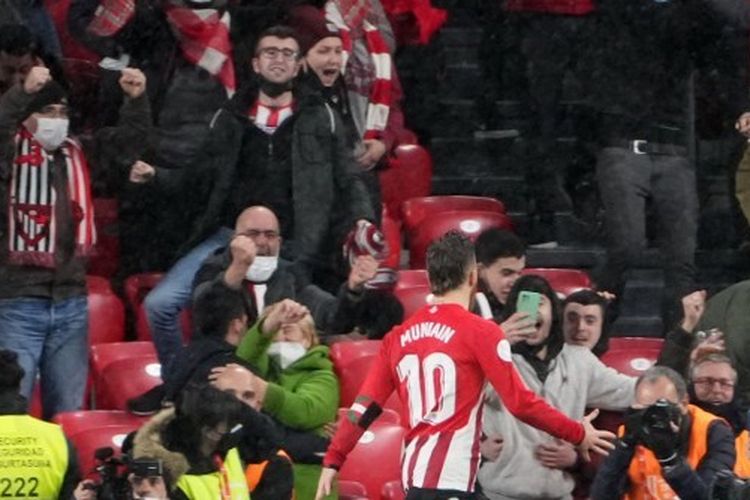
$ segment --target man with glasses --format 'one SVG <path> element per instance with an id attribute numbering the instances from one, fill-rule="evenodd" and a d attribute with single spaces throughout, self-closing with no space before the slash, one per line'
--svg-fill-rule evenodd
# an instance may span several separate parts
<path id="1" fill-rule="evenodd" d="M 690 371 L 690 378 L 691 384 L 689 391 L 691 402 L 697 406 L 711 413 L 724 418 L 732 427 L 735 436 L 736 458 L 734 471 L 737 476 L 746 479 L 750 479 L 750 434 L 746 428 L 746 419 L 735 400 L 735 389 L 737 378 L 737 373 L 733 366 L 729 357 L 721 353 L 711 353 L 697 359 L 693 364 Z"/>
<path id="2" fill-rule="evenodd" d="M 735 464 L 735 452 L 731 432 L 725 421 L 689 402 L 687 385 L 680 375 L 669 367 L 655 366 L 643 373 L 636 382 L 634 403 L 627 413 L 614 449 L 599 468 L 589 497 L 594 500 L 619 498 L 642 499 L 702 499 L 709 498 L 710 487 L 719 473 L 730 470 Z"/>
<path id="3" fill-rule="evenodd" d="M 206 259 L 197 274 L 194 282 L 193 303 L 197 302 L 202 295 L 223 288 L 240 291 L 243 295 L 249 324 L 253 324 L 265 307 L 287 298 L 300 302 L 310 310 L 318 330 L 325 334 L 333 324 L 337 312 L 347 310 L 361 298 L 364 283 L 376 273 L 377 268 L 355 262 L 348 280 L 342 285 L 337 298 L 314 285 L 297 286 L 295 277 L 290 271 L 289 263 L 278 258 L 282 242 L 278 219 L 272 211 L 262 206 L 253 206 L 244 210 L 237 220 L 234 235 L 229 245 Z"/>
<path id="4" fill-rule="evenodd" d="M 194 277 L 204 259 L 230 243 L 234 222 L 245 208 L 257 205 L 268 207 L 278 218 L 280 236 L 285 244 L 280 247 L 280 256 L 290 262 L 296 286 L 302 289 L 316 278 L 332 273 L 332 263 L 340 253 L 339 243 L 355 223 L 374 218 L 366 189 L 358 177 L 351 151 L 346 148 L 345 131 L 340 118 L 319 95 L 294 95 L 291 82 L 299 71 L 299 46 L 291 28 L 277 26 L 266 30 L 259 38 L 251 65 L 257 77 L 255 84 L 240 91 L 213 119 L 211 131 L 202 153 L 191 168 L 178 171 L 166 171 L 143 164 L 134 166 L 131 175 L 132 182 L 158 182 L 190 195 L 204 209 L 191 231 L 188 246 L 193 249 L 175 264 L 160 283 L 146 296 L 145 305 L 149 323 L 162 367 L 167 372 L 182 338 L 177 315 L 189 303 Z M 150 408 L 162 398 L 158 395 L 145 403 Z"/>

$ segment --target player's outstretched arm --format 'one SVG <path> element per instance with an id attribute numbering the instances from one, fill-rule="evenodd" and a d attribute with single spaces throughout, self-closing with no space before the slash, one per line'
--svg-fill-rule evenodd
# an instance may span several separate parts
<path id="1" fill-rule="evenodd" d="M 333 486 L 333 482 L 338 472 L 335 468 L 324 467 L 321 473 L 316 493 L 315 500 L 321 500 L 330 494 L 332 490 Z"/>
<path id="2" fill-rule="evenodd" d="M 609 451 L 615 448 L 612 441 L 617 437 L 609 431 L 596 429 L 591 423 L 599 415 L 599 410 L 595 409 L 583 418 L 582 422 L 585 434 L 584 438 L 578 446 L 578 450 L 586 461 L 590 461 L 590 452 L 592 451 L 603 456 L 607 456 Z"/>
<path id="3" fill-rule="evenodd" d="M 472 336 L 471 348 L 490 382 L 498 394 L 505 408 L 518 419 L 545 432 L 578 446 L 582 446 L 581 450 L 586 457 L 590 451 L 606 453 L 606 449 L 611 449 L 611 444 L 606 439 L 612 440 L 616 437 L 611 433 L 594 429 L 590 422 L 590 418 L 581 422 L 574 421 L 549 404 L 526 386 L 513 363 L 510 343 L 505 338 L 501 329 L 491 322 L 482 322 L 483 330 Z"/>

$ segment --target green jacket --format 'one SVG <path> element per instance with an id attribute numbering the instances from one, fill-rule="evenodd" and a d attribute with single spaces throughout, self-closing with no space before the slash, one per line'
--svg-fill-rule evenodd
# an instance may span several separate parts
<path id="1" fill-rule="evenodd" d="M 324 425 L 335 420 L 339 402 L 339 385 L 326 346 L 317 346 L 310 349 L 305 356 L 284 370 L 267 354 L 274 335 L 264 335 L 260 332 L 259 323 L 255 324 L 245 336 L 237 350 L 237 355 L 257 368 L 260 376 L 269 382 L 263 406 L 264 411 L 285 425 L 297 430 L 321 431 Z"/>
<path id="2" fill-rule="evenodd" d="M 267 353 L 274 335 L 263 335 L 260 330 L 261 322 L 257 322 L 244 337 L 237 350 L 237 356 L 256 367 L 259 375 L 269 382 L 262 409 L 283 424 L 294 429 L 321 433 L 325 424 L 336 420 L 339 402 L 339 385 L 326 346 L 317 346 L 310 349 L 307 354 L 284 370 Z M 321 470 L 321 465 L 301 464 L 294 464 L 295 484 L 295 495 L 298 500 L 313 500 Z M 337 494 L 333 493 L 328 499 L 337 498 Z"/>
<path id="3" fill-rule="evenodd" d="M 712 328 L 717 328 L 723 332 L 726 346 L 726 351 L 731 359 L 738 374 L 738 381 L 736 391 L 736 398 L 744 409 L 750 408 L 750 280 L 734 284 L 717 294 L 707 301 L 706 309 L 696 329 L 706 331 Z"/>

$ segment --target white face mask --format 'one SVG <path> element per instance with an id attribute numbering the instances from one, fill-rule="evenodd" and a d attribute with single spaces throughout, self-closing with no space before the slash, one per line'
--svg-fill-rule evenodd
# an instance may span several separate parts
<path id="1" fill-rule="evenodd" d="M 51 118 L 41 117 L 37 119 L 37 128 L 33 135 L 36 140 L 40 143 L 45 150 L 50 151 L 54 151 L 59 148 L 68 135 L 69 125 L 69 120 L 66 118 Z"/>
<path id="2" fill-rule="evenodd" d="M 304 357 L 307 351 L 302 344 L 295 342 L 282 341 L 280 342 L 273 342 L 268 349 L 268 355 L 276 359 L 282 369 L 285 369 L 303 357 Z"/>
<path id="3" fill-rule="evenodd" d="M 256 283 L 266 282 L 276 270 L 278 265 L 278 256 L 256 256 L 246 273 L 245 278 L 249 281 Z"/>

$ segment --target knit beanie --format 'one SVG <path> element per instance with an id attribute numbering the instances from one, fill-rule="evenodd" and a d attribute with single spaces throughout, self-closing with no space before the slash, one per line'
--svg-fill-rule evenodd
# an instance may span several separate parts
<path id="1" fill-rule="evenodd" d="M 290 10 L 288 25 L 296 31 L 298 40 L 300 47 L 300 55 L 305 56 L 309 50 L 321 40 L 328 37 L 335 37 L 342 38 L 338 29 L 334 24 L 327 21 L 323 11 L 310 5 L 299 5 Z"/>
<path id="2" fill-rule="evenodd" d="M 25 117 L 29 116 L 33 113 L 41 111 L 45 107 L 52 104 L 67 104 L 67 94 L 65 90 L 60 84 L 53 80 L 47 83 L 42 89 L 35 93 L 32 100 L 27 106 L 25 112 Z"/>

